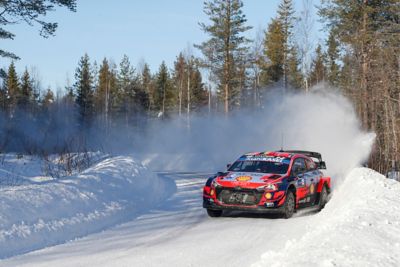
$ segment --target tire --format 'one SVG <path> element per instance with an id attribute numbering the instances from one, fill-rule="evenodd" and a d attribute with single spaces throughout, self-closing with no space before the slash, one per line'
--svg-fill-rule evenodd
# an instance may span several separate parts
<path id="1" fill-rule="evenodd" d="M 321 211 L 325 206 L 327 202 L 328 194 L 327 187 L 324 185 L 322 189 L 320 194 L 320 198 L 318 206 L 318 211 Z"/>
<path id="2" fill-rule="evenodd" d="M 295 197 L 293 192 L 289 190 L 287 193 L 286 199 L 284 205 L 283 217 L 286 219 L 287 219 L 293 216 L 293 214 L 295 211 Z"/>
<path id="3" fill-rule="evenodd" d="M 222 210 L 217 210 L 207 209 L 207 213 L 209 217 L 221 217 L 223 212 Z"/>

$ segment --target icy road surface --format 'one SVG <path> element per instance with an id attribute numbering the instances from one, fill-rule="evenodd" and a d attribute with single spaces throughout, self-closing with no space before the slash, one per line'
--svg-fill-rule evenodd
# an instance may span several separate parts
<path id="1" fill-rule="evenodd" d="M 312 223 L 312 216 L 308 214 L 298 215 L 289 220 L 281 219 L 275 216 L 253 216 L 242 213 L 234 213 L 221 218 L 209 218 L 202 206 L 202 187 L 209 174 L 199 173 L 159 173 L 161 177 L 174 179 L 177 185 L 177 192 L 169 199 L 157 208 L 146 213 L 132 221 L 103 232 L 64 244 L 37 251 L 5 260 L 0 261 L 0 266 L 204 266 L 212 263 L 213 266 L 248 266 L 260 260 L 260 255 L 269 250 L 278 250 L 284 247 L 288 240 L 298 239 L 305 233 L 308 224 Z"/>

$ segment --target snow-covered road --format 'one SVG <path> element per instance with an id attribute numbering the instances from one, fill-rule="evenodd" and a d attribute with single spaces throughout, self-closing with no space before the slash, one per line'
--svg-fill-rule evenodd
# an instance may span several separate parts
<path id="1" fill-rule="evenodd" d="M 333 195 L 331 200 L 320 213 L 299 213 L 289 220 L 281 219 L 276 216 L 259 216 L 240 213 L 232 213 L 220 218 L 208 218 L 201 206 L 202 198 L 201 189 L 208 175 L 201 173 L 160 173 L 158 177 L 167 181 L 174 180 L 177 186 L 176 192 L 156 208 L 144 211 L 132 221 L 84 238 L 0 261 L 0 266 L 171 266 L 261 266 L 400 266 L 400 208 L 397 203 L 400 198 L 400 183 L 388 179 L 372 170 L 365 168 L 354 168 Z"/>
<path id="2" fill-rule="evenodd" d="M 213 219 L 209 218 L 201 206 L 202 187 L 208 174 L 198 173 L 161 173 L 160 176 L 173 179 L 177 185 L 177 192 L 165 202 L 158 207 L 132 221 L 103 232 L 64 244 L 8 259 L 0 262 L 0 266 L 204 266 L 209 263 L 215 266 L 248 266 L 260 260 L 260 256 L 267 250 L 278 250 L 285 245 L 288 240 L 297 239 L 305 233 L 307 226 L 311 222 L 312 216 L 303 215 L 295 217 L 289 220 L 281 219 L 271 215 L 267 216 L 252 216 L 241 213 L 231 214 L 225 217 Z"/>

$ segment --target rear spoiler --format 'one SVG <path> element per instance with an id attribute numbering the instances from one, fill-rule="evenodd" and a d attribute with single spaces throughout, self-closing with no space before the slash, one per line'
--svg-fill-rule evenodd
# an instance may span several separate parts
<path id="1" fill-rule="evenodd" d="M 279 151 L 279 152 L 283 152 L 296 154 L 300 154 L 304 155 L 308 157 L 317 159 L 318 161 L 314 162 L 317 164 L 318 169 L 326 169 L 326 164 L 323 160 L 322 162 L 322 157 L 320 153 L 316 152 L 307 151 L 295 150 L 287 150 L 283 151 Z"/>

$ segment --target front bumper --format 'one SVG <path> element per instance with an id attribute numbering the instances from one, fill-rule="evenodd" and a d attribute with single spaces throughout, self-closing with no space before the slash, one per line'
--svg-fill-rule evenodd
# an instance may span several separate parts
<path id="1" fill-rule="evenodd" d="M 274 203 L 271 202 L 271 204 L 265 203 L 265 205 L 250 206 L 236 205 L 225 205 L 216 203 L 212 198 L 208 198 L 204 197 L 203 200 L 203 208 L 214 210 L 223 210 L 236 211 L 240 211 L 256 213 L 281 213 L 285 210 L 283 206 L 278 207 L 270 205 Z"/>

